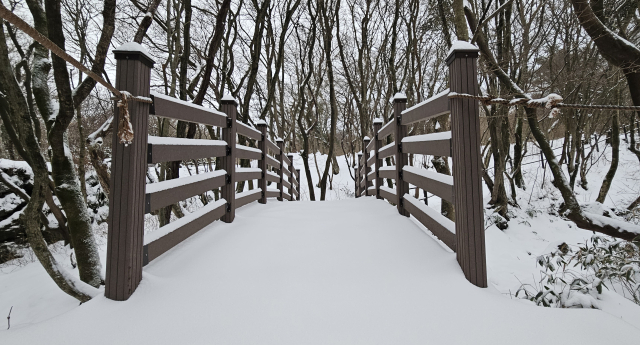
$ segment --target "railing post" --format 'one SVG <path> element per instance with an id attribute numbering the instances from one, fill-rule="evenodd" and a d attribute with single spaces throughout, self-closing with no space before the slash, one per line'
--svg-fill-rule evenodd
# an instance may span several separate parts
<path id="1" fill-rule="evenodd" d="M 398 92 L 394 97 L 394 119 L 396 122 L 395 131 L 396 157 L 396 191 L 398 203 L 397 207 L 399 214 L 409 217 L 409 212 L 404 209 L 404 194 L 409 192 L 409 188 L 408 183 L 403 181 L 403 168 L 407 163 L 407 154 L 402 152 L 402 139 L 406 136 L 407 132 L 406 125 L 402 125 L 402 111 L 406 110 L 407 99 L 405 93 Z"/>
<path id="2" fill-rule="evenodd" d="M 298 187 L 297 191 L 298 193 L 296 199 L 296 201 L 298 201 L 300 200 L 301 190 L 301 185 L 302 185 L 300 181 L 300 169 L 296 169 L 296 179 L 298 183 Z"/>
<path id="3" fill-rule="evenodd" d="M 358 152 L 357 157 L 357 161 L 358 163 L 356 177 L 356 197 L 359 198 L 361 193 L 360 194 L 361 188 L 360 183 L 361 179 L 362 167 L 361 163 L 363 154 Z"/>
<path id="4" fill-rule="evenodd" d="M 368 188 L 370 183 L 368 175 L 369 171 L 370 173 L 371 168 L 368 163 L 368 158 L 369 160 L 370 154 L 369 149 L 367 148 L 370 142 L 370 138 L 366 135 L 363 140 L 364 163 L 364 167 L 365 191 L 365 195 L 369 197 L 369 193 Z"/>
<path id="5" fill-rule="evenodd" d="M 129 102 L 128 106 L 134 137 L 131 144 L 125 145 L 120 143 L 117 136 L 118 128 L 114 128 L 112 136 L 112 151 L 109 204 L 107 251 L 105 285 L 105 297 L 114 300 L 127 300 L 135 290 L 142 278 L 146 175 L 147 167 L 147 155 L 149 104 L 138 102 Z M 116 89 L 130 92 L 134 96 L 150 97 L 150 76 L 154 61 L 141 50 L 135 51 L 115 49 L 114 54 L 117 62 L 116 71 Z M 122 115 L 119 107 L 114 107 L 114 126 L 118 126 Z"/>
<path id="6" fill-rule="evenodd" d="M 283 171 L 284 143 L 283 139 L 279 138 L 275 140 L 280 152 L 278 153 L 279 167 L 279 181 L 278 185 L 279 193 L 279 197 L 277 197 L 278 202 L 279 201 L 283 201 L 283 175 L 284 177 Z"/>
<path id="7" fill-rule="evenodd" d="M 376 159 L 375 167 L 376 175 L 375 173 L 376 199 L 384 199 L 380 195 L 380 187 L 382 183 L 382 178 L 379 177 L 379 171 L 382 164 L 382 159 L 379 159 L 379 151 L 381 147 L 381 141 L 378 137 L 378 132 L 381 128 L 383 123 L 382 119 L 378 118 L 373 120 L 374 132 L 374 147 Z"/>
<path id="8" fill-rule="evenodd" d="M 293 166 L 293 155 L 287 155 L 288 159 L 289 157 L 290 164 L 288 168 L 290 173 L 289 179 L 290 185 L 288 189 L 289 195 L 290 193 L 290 197 L 289 201 L 293 201 L 294 199 L 293 189 L 294 187 L 293 181 L 295 173 L 295 170 Z"/>
<path id="9" fill-rule="evenodd" d="M 481 182 L 482 165 L 480 155 L 480 132 L 479 105 L 477 100 L 453 98 L 450 101 L 451 117 L 454 195 L 455 218 L 457 249 L 457 259 L 467 279 L 473 284 L 479 287 L 487 287 L 486 260 L 484 230 L 483 197 Z M 458 43 L 446 60 L 449 67 L 450 83 L 451 92 L 480 95 L 477 77 L 477 66 L 478 48 L 466 42 L 456 42 Z"/>
<path id="10" fill-rule="evenodd" d="M 267 123 L 263 120 L 256 121 L 257 129 L 261 132 L 261 139 L 258 143 L 258 147 L 262 153 L 262 159 L 258 161 L 258 166 L 261 170 L 261 176 L 262 178 L 258 180 L 258 186 L 262 189 L 262 193 L 261 198 L 257 201 L 262 204 L 266 204 L 267 202 L 267 158 L 268 153 L 267 144 Z"/>
<path id="11" fill-rule="evenodd" d="M 227 183 L 222 188 L 222 196 L 227 202 L 227 211 L 221 220 L 226 223 L 232 223 L 235 217 L 235 184 L 236 180 L 235 176 L 236 150 L 236 139 L 237 127 L 236 123 L 237 103 L 235 99 L 230 95 L 225 95 L 221 100 L 221 111 L 227 115 L 227 127 L 222 129 L 222 140 L 227 141 L 227 155 L 222 158 L 222 165 L 226 172 Z"/>

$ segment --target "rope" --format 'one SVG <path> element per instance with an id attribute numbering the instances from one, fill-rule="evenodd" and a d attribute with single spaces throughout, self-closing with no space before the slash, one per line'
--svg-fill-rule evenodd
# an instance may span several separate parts
<path id="1" fill-rule="evenodd" d="M 640 106 L 603 105 L 566 104 L 562 102 L 562 98 L 555 94 L 551 94 L 545 98 L 539 99 L 515 98 L 508 100 L 501 98 L 497 98 L 491 95 L 474 95 L 451 92 L 448 97 L 450 98 L 473 99 L 481 101 L 486 105 L 495 104 L 501 104 L 511 106 L 523 105 L 530 108 L 536 108 L 557 109 L 564 108 L 583 109 L 606 110 L 621 110 L 640 111 Z"/>
<path id="2" fill-rule="evenodd" d="M 117 107 L 121 108 L 123 114 L 118 132 L 120 143 L 127 145 L 132 143 L 133 137 L 133 133 L 128 106 L 128 101 L 135 101 L 143 103 L 153 103 L 150 98 L 134 96 L 125 91 L 120 91 L 102 78 L 69 55 L 62 49 L 9 10 L 0 2 L 0 17 L 12 24 L 17 28 L 24 32 L 36 41 L 56 55 L 86 74 L 94 80 L 104 86 L 116 96 L 115 100 L 118 100 Z"/>

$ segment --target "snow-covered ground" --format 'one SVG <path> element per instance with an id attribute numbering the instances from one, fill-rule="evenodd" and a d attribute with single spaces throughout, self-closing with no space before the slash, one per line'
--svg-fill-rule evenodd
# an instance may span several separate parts
<path id="1" fill-rule="evenodd" d="M 394 208 L 382 201 L 369 198 L 322 203 L 313 202 L 253 204 L 239 210 L 234 224 L 214 223 L 145 268 L 143 281 L 134 295 L 126 302 L 111 301 L 102 296 L 52 319 L 29 326 L 20 323 L 17 308 L 13 330 L 0 332 L 2 344 L 113 344 L 136 343 L 163 344 L 187 343 L 193 344 L 429 344 L 530 344 L 570 342 L 585 343 L 611 342 L 614 336 L 616 344 L 635 344 L 640 334 L 639 329 L 611 315 L 595 310 L 552 309 L 536 307 L 527 302 L 505 298 L 495 288 L 479 289 L 468 283 L 459 269 L 454 254 L 445 250 L 410 219 L 399 216 Z"/>
<path id="2" fill-rule="evenodd" d="M 372 198 L 353 199 L 353 185 L 344 156 L 338 157 L 341 172 L 333 178 L 333 189 L 327 192 L 328 203 L 315 202 L 252 204 L 240 209 L 234 224 L 214 223 L 145 268 L 143 282 L 129 302 L 112 302 L 100 296 L 82 306 L 60 291 L 30 255 L 0 267 L 0 317 L 8 314 L 12 305 L 11 330 L 0 329 L 0 343 L 78 343 L 82 340 L 94 343 L 173 343 L 177 342 L 208 343 L 533 343 L 570 341 L 628 343 L 640 336 L 640 307 L 613 291 L 605 290 L 598 298 L 599 310 L 554 309 L 538 307 L 513 295 L 522 284 L 535 284 L 541 278 L 535 257 L 550 252 L 561 241 L 571 245 L 585 242 L 592 234 L 553 214 L 562 199 L 539 163 L 538 149 L 530 145 L 523 167 L 527 188 L 518 192 L 518 208 L 511 208 L 512 219 L 504 232 L 492 224 L 492 209 L 486 209 L 486 234 L 489 289 L 477 289 L 465 281 L 452 253 L 443 247 L 416 221 L 399 216 L 393 206 Z M 640 194 L 637 160 L 622 144 L 619 168 L 604 206 L 624 208 Z M 593 203 L 609 165 L 609 148 L 589 172 L 589 191 L 575 185 L 580 202 Z M 56 247 L 56 257 L 71 271 L 68 248 Z M 104 261 L 105 225 L 96 230 Z M 301 171 L 302 200 L 308 200 L 307 176 Z M 314 186 L 318 181 L 313 155 L 309 159 Z M 318 154 L 317 159 L 321 174 L 327 156 Z M 429 205 L 438 209 L 440 202 L 437 197 L 429 197 Z M 304 167 L 298 154 L 293 161 L 298 169 Z M 490 194 L 485 185 L 485 203 Z M 315 188 L 316 200 L 320 195 L 319 188 Z"/>

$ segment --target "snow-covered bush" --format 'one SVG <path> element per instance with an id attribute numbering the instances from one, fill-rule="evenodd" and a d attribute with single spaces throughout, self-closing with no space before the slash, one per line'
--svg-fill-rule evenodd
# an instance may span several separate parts
<path id="1" fill-rule="evenodd" d="M 550 253 L 537 258 L 537 264 L 543 268 L 541 272 L 542 277 L 537 285 L 523 284 L 516 293 L 516 297 L 524 298 L 546 307 L 567 307 L 598 308 L 597 298 L 604 288 L 613 290 L 640 305 L 640 236 L 633 242 L 618 240 L 599 235 L 594 235 L 584 244 L 573 250 L 564 242 Z"/>

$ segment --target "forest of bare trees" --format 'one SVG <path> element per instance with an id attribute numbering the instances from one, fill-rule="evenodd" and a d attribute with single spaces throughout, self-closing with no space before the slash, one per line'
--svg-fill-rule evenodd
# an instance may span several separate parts
<path id="1" fill-rule="evenodd" d="M 449 87 L 445 59 L 455 40 L 471 42 L 480 48 L 480 85 L 484 93 L 497 97 L 534 99 L 557 93 L 568 104 L 640 105 L 640 24 L 640 0 L 388 0 L 250 0 L 1 0 L 2 6 L 14 13 L 98 75 L 113 83 L 115 62 L 110 50 L 130 40 L 143 44 L 156 59 L 151 82 L 153 91 L 215 109 L 223 95 L 230 94 L 238 101 L 238 121 L 252 125 L 259 120 L 267 121 L 271 139 L 284 138 L 287 152 L 298 152 L 303 161 L 310 200 L 324 200 L 339 169 L 338 159 L 346 161 L 352 179 L 365 136 L 373 137 L 373 119 L 391 120 L 393 94 L 404 91 L 411 106 L 435 95 Z M 73 245 L 81 280 L 94 288 L 101 284 L 100 267 L 89 210 L 86 176 L 94 176 L 107 196 L 109 192 L 109 166 L 113 108 L 111 93 L 6 21 L 0 28 L 0 158 L 27 162 L 33 172 L 33 187 L 29 193 L 19 193 L 26 205 L 21 218 L 28 242 L 45 268 L 63 290 L 83 301 L 91 297 L 74 280 L 60 273 L 46 242 L 62 240 Z M 507 222 L 527 184 L 521 164 L 529 143 L 540 148 L 562 198 L 559 212 L 582 228 L 630 240 L 634 234 L 592 221 L 584 216 L 574 190 L 592 188 L 589 173 L 598 142 L 612 146 L 610 168 L 595 201 L 604 202 L 615 177 L 620 149 L 630 150 L 640 160 L 640 149 L 636 143 L 638 112 L 615 110 L 562 109 L 558 112 L 525 107 L 483 104 L 481 117 L 484 166 L 483 182 L 491 191 L 490 206 Z M 219 138 L 221 133 L 210 127 L 156 117 L 149 120 L 151 135 L 185 138 Z M 221 163 L 215 160 L 158 164 L 149 180 L 162 181 L 179 177 L 181 163 L 212 170 Z M 451 126 L 447 115 L 408 128 L 411 135 L 445 131 Z M 408 162 L 449 174 L 452 168 L 444 157 L 410 158 Z M 186 212 L 177 203 L 154 214 L 161 226 Z M 453 220 L 455 210 L 447 201 L 442 203 L 441 213 Z M 640 199 L 622 207 L 637 213 Z M 252 182 L 238 184 L 237 190 L 254 189 Z M 21 189 L 7 181 L 3 174 L 2 180 L 10 189 Z M 54 225 L 44 212 L 54 214 Z M 204 194 L 200 199 L 205 204 L 210 201 Z M 629 140 L 618 140 L 623 133 Z"/>

